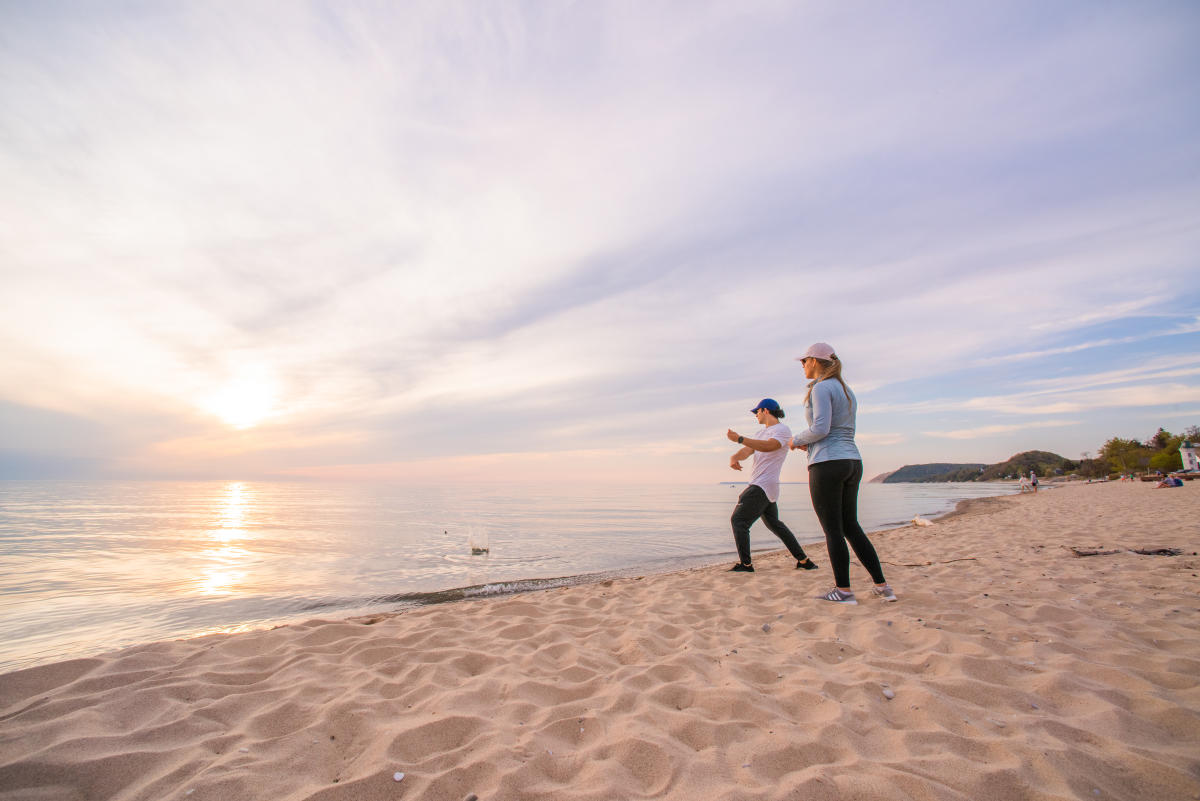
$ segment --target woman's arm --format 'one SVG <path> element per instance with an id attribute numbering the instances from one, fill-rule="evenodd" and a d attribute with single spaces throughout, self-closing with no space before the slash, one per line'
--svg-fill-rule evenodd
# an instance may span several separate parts
<path id="1" fill-rule="evenodd" d="M 819 441 L 828 435 L 831 427 L 832 419 L 832 404 L 830 385 L 837 382 L 827 381 L 820 381 L 814 385 L 810 398 L 813 408 L 813 421 L 809 428 L 794 435 L 792 442 L 793 449 Z"/>

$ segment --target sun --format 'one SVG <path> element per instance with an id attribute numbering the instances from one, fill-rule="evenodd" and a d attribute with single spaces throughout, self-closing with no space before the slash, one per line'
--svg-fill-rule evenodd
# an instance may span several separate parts
<path id="1" fill-rule="evenodd" d="M 273 413 L 276 403 L 276 394 L 273 382 L 261 376 L 244 376 L 230 382 L 221 388 L 206 404 L 208 410 L 232 427 L 241 430 L 256 426 Z"/>

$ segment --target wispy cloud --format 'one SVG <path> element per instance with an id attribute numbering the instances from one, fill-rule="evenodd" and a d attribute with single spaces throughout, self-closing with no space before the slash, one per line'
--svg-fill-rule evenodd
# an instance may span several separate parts
<path id="1" fill-rule="evenodd" d="M 930 399 L 906 403 L 873 403 L 871 412 L 920 413 L 963 411 L 986 411 L 1018 414 L 1078 412 L 1093 409 L 1126 406 L 1162 406 L 1183 402 L 1200 388 L 1191 383 L 1160 383 L 1165 379 L 1189 379 L 1200 375 L 1200 355 L 1186 355 L 1152 358 L 1133 366 L 1099 372 L 1060 377 L 1031 379 L 1022 383 L 1016 392 L 996 395 Z"/>
<path id="2" fill-rule="evenodd" d="M 1036 323 L 1031 327 L 1035 331 L 1050 331 L 1079 329 L 1094 324 L 1137 316 L 1162 304 L 1170 298 L 1160 296 L 1158 297 L 1147 297 L 1122 301 L 1076 315 L 1068 319 L 1055 319 Z"/>
<path id="3" fill-rule="evenodd" d="M 885 405 L 875 411 L 928 413 L 935 412 L 987 412 L 1020 415 L 1077 413 L 1100 409 L 1128 407 L 1149 408 L 1171 406 L 1200 399 L 1200 386 L 1180 383 L 1165 384 L 1143 384 L 1091 391 L 1086 393 L 1046 393 L 1014 394 L 925 401 L 906 404 Z"/>
<path id="4" fill-rule="evenodd" d="M 1079 425 L 1081 421 L 1073 420 L 1043 420 L 1041 421 L 1031 421 L 1019 424 L 987 425 L 972 428 L 943 431 L 928 431 L 922 432 L 927 436 L 951 439 L 975 439 L 1040 428 L 1055 428 L 1063 426 Z"/>
<path id="5" fill-rule="evenodd" d="M 1169 378 L 1180 378 L 1200 375 L 1200 354 L 1189 353 L 1177 356 L 1151 357 L 1136 365 L 1111 369 L 1096 373 L 1088 373 L 1071 376 L 1032 379 L 1023 383 L 1032 394 L 1052 393 L 1076 392 L 1101 386 L 1138 383 Z"/>
<path id="6" fill-rule="evenodd" d="M 1140 334 L 1116 338 L 1108 338 L 1077 343 L 1059 347 L 1011 354 L 981 359 L 976 362 L 977 365 L 983 365 L 1022 362 L 1044 357 L 1076 353 L 1081 351 L 1146 341 L 1153 339 L 1191 334 L 1200 332 L 1200 317 L 1191 322 L 1181 324 L 1169 329 L 1160 329 Z"/>
<path id="7" fill-rule="evenodd" d="M 908 440 L 908 435 L 900 433 L 868 432 L 856 433 L 856 441 L 868 445 L 875 445 L 884 446 L 900 444 Z"/>

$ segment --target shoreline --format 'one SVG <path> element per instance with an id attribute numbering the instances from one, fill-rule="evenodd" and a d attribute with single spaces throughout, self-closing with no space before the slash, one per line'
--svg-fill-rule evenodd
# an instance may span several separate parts
<path id="1" fill-rule="evenodd" d="M 368 605 L 358 607 L 331 602 L 331 615 L 324 617 L 314 608 L 312 612 L 229 632 L 202 631 L 192 635 L 141 642 L 122 646 L 114 650 L 87 652 L 0 672 L 0 681 L 17 673 L 48 668 L 62 663 L 104 658 L 130 650 L 151 647 L 165 643 L 189 643 L 209 638 L 236 637 L 306 625 L 313 623 L 374 623 L 404 615 L 412 611 L 428 607 L 510 598 L 558 589 L 610 583 L 616 580 L 641 580 L 645 578 L 668 576 L 715 567 L 736 558 L 736 550 L 659 560 L 641 566 L 561 576 L 528 578 L 382 596 L 370 599 Z M 962 499 L 950 510 L 928 519 L 936 523 L 967 515 L 990 513 L 993 506 L 1005 500 L 1022 496 L 1011 494 Z M 757 559 L 790 558 L 783 547 L 759 547 L 752 551 Z M 870 537 L 883 536 L 916 528 L 912 523 L 899 523 L 868 531 Z M 828 560 L 824 539 L 800 542 L 806 550 L 815 547 L 822 549 L 817 557 L 823 567 Z M 384 609 L 373 609 L 377 605 L 400 605 Z"/>
<path id="2" fill-rule="evenodd" d="M 489 597 L 517 595 L 552 587 L 586 585 L 634 575 L 650 576 L 737 560 L 731 539 L 719 550 L 688 555 L 660 556 L 631 565 L 558 575 L 530 575 L 490 579 L 477 584 L 464 583 L 362 595 L 316 596 L 310 599 L 280 597 L 292 608 L 275 610 L 256 610 L 240 617 L 207 620 L 187 630 L 161 631 L 149 630 L 143 638 L 130 626 L 116 642 L 107 642 L 94 636 L 96 629 L 83 633 L 73 641 L 64 640 L 55 648 L 15 650 L 0 661 L 0 675 L 71 659 L 100 657 L 117 649 L 147 645 L 160 641 L 190 640 L 216 634 L 269 630 L 302 623 L 315 617 L 346 620 L 394 614 L 433 604 Z M 821 559 L 825 551 L 824 540 L 819 533 L 799 536 L 801 545 Z M 758 558 L 782 549 L 774 538 L 764 536 L 768 542 L 754 545 L 753 552 Z M 867 532 L 874 534 L 905 527 L 909 520 L 883 522 Z M 921 511 L 920 515 L 938 520 L 938 513 Z M 719 482 L 735 486 L 746 482 Z"/>
<path id="3" fill-rule="evenodd" d="M 0 682 L 0 783 L 6 799 L 185 799 L 270 798 L 285 801 L 371 801 L 396 798 L 597 801 L 610 798 L 717 799 L 1009 799 L 1063 801 L 1085 797 L 1193 801 L 1200 792 L 1200 572 L 1197 485 L 1169 490 L 1117 483 L 1061 488 L 1054 492 L 969 500 L 930 527 L 907 526 L 882 532 L 874 541 L 900 603 L 871 600 L 866 572 L 851 564 L 861 604 L 845 608 L 813 599 L 830 581 L 829 570 L 795 571 L 785 552 L 763 555 L 756 574 L 731 574 L 715 566 L 415 608 L 391 616 L 353 621 L 314 620 L 270 630 L 156 643 L 6 674 Z M 1144 546 L 1180 547 L 1181 557 L 1138 555 L 1126 549 Z M 1069 550 L 1079 545 L 1117 547 L 1111 555 L 1080 558 Z"/>

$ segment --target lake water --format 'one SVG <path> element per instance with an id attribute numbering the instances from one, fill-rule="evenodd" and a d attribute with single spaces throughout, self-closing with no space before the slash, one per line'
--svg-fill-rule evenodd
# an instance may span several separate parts
<path id="1" fill-rule="evenodd" d="M 440 488 L 320 483 L 226 482 L 0 481 L 0 672 L 151 641 L 249 629 L 316 617 L 337 618 L 368 611 L 385 611 L 452 598 L 501 593 L 585 580 L 596 575 L 658 572 L 735 558 L 728 519 L 742 485 L 558 488 L 503 486 Z M 1015 484 L 865 484 L 860 498 L 860 517 L 867 531 L 903 524 L 915 514 L 936 515 L 950 510 L 962 499 L 1014 492 Z M 804 484 L 785 484 L 780 501 L 781 517 L 804 543 L 824 542 Z M 780 543 L 759 523 L 752 529 L 752 547 L 776 549 Z M 826 567 L 823 545 L 809 550 Z M 488 550 L 472 554 L 472 538 Z"/>

